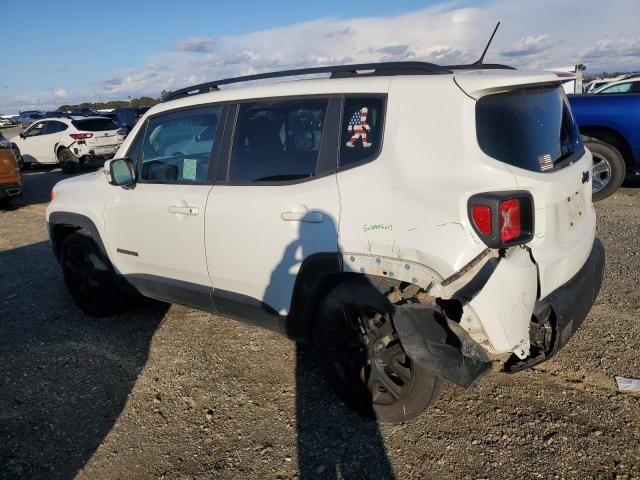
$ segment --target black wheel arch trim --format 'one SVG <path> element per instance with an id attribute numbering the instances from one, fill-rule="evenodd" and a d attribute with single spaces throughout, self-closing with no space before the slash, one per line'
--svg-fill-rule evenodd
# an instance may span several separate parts
<path id="1" fill-rule="evenodd" d="M 56 259 L 60 260 L 60 250 L 63 238 L 58 238 L 56 231 L 56 227 L 64 227 L 77 230 L 81 229 L 87 231 L 90 235 L 103 255 L 107 258 L 110 258 L 101 237 L 98 229 L 93 221 L 88 217 L 81 214 L 69 212 L 52 212 L 49 217 L 48 224 L 49 236 L 53 251 Z"/>
<path id="2" fill-rule="evenodd" d="M 286 319 L 284 329 L 287 336 L 300 341 L 310 342 L 311 338 L 316 307 L 325 289 L 335 285 L 338 275 L 349 279 L 354 275 L 350 273 L 343 273 L 340 252 L 329 252 L 315 253 L 304 259 L 296 277 L 289 314 Z"/>

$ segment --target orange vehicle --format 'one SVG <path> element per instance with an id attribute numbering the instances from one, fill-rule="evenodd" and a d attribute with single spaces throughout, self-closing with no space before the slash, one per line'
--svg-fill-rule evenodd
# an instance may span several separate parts
<path id="1" fill-rule="evenodd" d="M 10 142 L 0 133 L 0 203 L 4 203 L 9 201 L 22 195 L 22 177 L 18 163 Z"/>

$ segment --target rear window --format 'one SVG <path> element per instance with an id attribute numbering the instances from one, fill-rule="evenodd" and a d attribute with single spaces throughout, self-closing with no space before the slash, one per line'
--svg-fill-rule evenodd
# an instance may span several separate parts
<path id="1" fill-rule="evenodd" d="M 531 171 L 551 171 L 574 154 L 581 154 L 583 150 L 582 142 L 563 90 L 559 87 L 546 88 L 522 89 L 483 97 L 477 102 L 476 111 L 477 137 L 480 148 L 488 155 L 499 161 Z"/>
<path id="2" fill-rule="evenodd" d="M 328 105 L 328 99 L 310 99 L 302 100 L 262 101 L 253 103 L 243 103 L 240 108 L 230 167 L 229 180 L 233 182 L 244 182 L 287 181 L 307 178 L 315 175 L 320 148 L 325 117 Z"/>
<path id="3" fill-rule="evenodd" d="M 85 131 L 95 132 L 96 131 L 103 131 L 116 130 L 120 127 L 110 119 L 106 118 L 96 118 L 98 119 L 75 120 L 71 122 L 78 130 Z"/>

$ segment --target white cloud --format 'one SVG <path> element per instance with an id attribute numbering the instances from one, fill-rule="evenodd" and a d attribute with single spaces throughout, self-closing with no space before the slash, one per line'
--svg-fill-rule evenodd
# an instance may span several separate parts
<path id="1" fill-rule="evenodd" d="M 170 51 L 156 52 L 149 55 L 145 64 L 116 71 L 97 84 L 75 89 L 64 103 L 125 98 L 129 96 L 150 95 L 156 96 L 164 89 L 171 90 L 213 79 L 272 70 L 332 64 L 403 60 L 419 60 L 445 64 L 469 63 L 478 58 L 496 22 L 501 19 L 502 24 L 486 57 L 485 62 L 510 64 L 519 68 L 547 68 L 586 62 L 589 71 L 640 69 L 640 40 L 635 17 L 627 13 L 637 11 L 637 0 L 611 0 L 617 7 L 604 9 L 600 0 L 539 0 L 532 2 L 505 0 L 484 0 L 483 4 L 472 8 L 461 6 L 460 0 L 392 17 L 326 18 L 236 36 L 214 39 L 208 36 L 187 38 Z M 30 97 L 42 100 L 45 94 L 35 94 Z M 10 99 L 0 97 L 0 107 Z M 47 102 L 55 103 L 50 93 Z"/>
<path id="2" fill-rule="evenodd" d="M 67 98 L 69 95 L 67 91 L 67 90 L 60 88 L 54 90 L 54 96 L 57 98 Z"/>

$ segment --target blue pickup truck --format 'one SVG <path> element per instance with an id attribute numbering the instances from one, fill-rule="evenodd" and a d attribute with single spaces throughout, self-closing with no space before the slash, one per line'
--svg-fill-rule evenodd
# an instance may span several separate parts
<path id="1" fill-rule="evenodd" d="M 623 94 L 569 95 L 569 101 L 586 147 L 593 153 L 593 201 L 601 200 L 612 194 L 620 187 L 626 175 L 640 172 L 640 93 L 625 93 Z"/>

